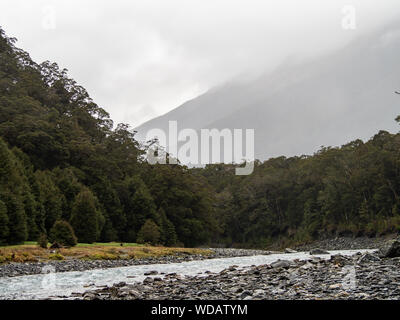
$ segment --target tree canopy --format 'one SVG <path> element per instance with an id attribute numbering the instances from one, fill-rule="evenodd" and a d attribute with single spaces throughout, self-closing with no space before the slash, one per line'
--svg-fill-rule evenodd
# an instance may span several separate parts
<path id="1" fill-rule="evenodd" d="M 114 124 L 106 111 L 92 100 L 86 90 L 69 77 L 67 71 L 48 61 L 38 64 L 31 60 L 28 54 L 15 46 L 16 39 L 8 38 L 0 28 L 0 244 L 11 244 L 37 239 L 42 234 L 50 235 L 59 229 L 69 230 L 71 224 L 79 241 L 149 241 L 160 244 L 193 246 L 221 243 L 228 245 L 264 246 L 282 240 L 307 241 L 317 237 L 343 235 L 377 235 L 399 231 L 400 224 L 400 135 L 381 131 L 368 141 L 355 140 L 340 147 L 323 147 L 312 156 L 280 157 L 261 162 L 256 160 L 254 174 L 247 176 L 235 176 L 235 165 L 216 164 L 190 169 L 180 164 L 149 165 L 143 158 L 147 148 L 135 141 L 135 132 L 126 124 Z"/>

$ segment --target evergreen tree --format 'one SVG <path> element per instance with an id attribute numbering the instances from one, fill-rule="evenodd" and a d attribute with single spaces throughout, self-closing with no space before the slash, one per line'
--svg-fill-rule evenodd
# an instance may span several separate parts
<path id="1" fill-rule="evenodd" d="M 7 206 L 7 210 L 9 222 L 9 233 L 8 244 L 16 244 L 21 243 L 27 240 L 28 234 L 27 225 L 27 221 L 26 216 L 24 210 L 23 203 L 21 202 L 22 198 L 18 198 L 14 196 L 9 196 L 4 200 Z"/>
<path id="2" fill-rule="evenodd" d="M 163 244 L 167 246 L 172 246 L 176 244 L 177 242 L 177 237 L 174 225 L 172 223 L 167 217 L 164 210 L 161 207 L 158 212 L 161 221 L 160 230 L 160 239 L 162 243 Z"/>
<path id="3" fill-rule="evenodd" d="M 37 65 L 28 54 L 15 46 L 15 39 L 9 38 L 0 28 L 0 242 L 9 244 L 36 239 L 40 233 L 49 233 L 56 221 L 62 219 L 73 223 L 80 241 L 146 241 L 171 245 L 178 241 L 187 246 L 221 242 L 251 246 L 265 246 L 278 240 L 307 241 L 318 236 L 357 235 L 380 235 L 396 231 L 400 226 L 399 216 L 400 212 L 400 135 L 381 131 L 368 141 L 355 140 L 340 147 L 323 147 L 311 156 L 272 158 L 264 162 L 256 161 L 253 175 L 236 177 L 234 164 L 212 164 L 202 168 L 190 169 L 180 164 L 150 165 L 142 158 L 150 144 L 142 146 L 135 140 L 135 133 L 125 124 L 114 125 L 107 112 L 94 103 L 87 92 L 54 63 L 46 62 Z"/>
<path id="4" fill-rule="evenodd" d="M 41 233 L 37 240 L 38 245 L 42 248 L 47 249 L 48 245 L 48 242 L 47 235 L 43 233 Z"/>
<path id="5" fill-rule="evenodd" d="M 146 185 L 141 178 L 136 176 L 126 179 L 124 182 L 124 189 L 121 195 L 122 202 L 126 216 L 126 228 L 125 241 L 129 242 L 133 242 L 136 240 L 138 231 L 148 218 L 158 222 L 159 222 L 155 208 L 154 201 Z"/>
<path id="6" fill-rule="evenodd" d="M 149 243 L 153 245 L 155 245 L 159 243 L 160 237 L 160 232 L 159 228 L 152 219 L 148 219 L 139 231 L 137 241 L 139 243 Z"/>
<path id="7" fill-rule="evenodd" d="M 42 222 L 44 218 L 39 216 L 41 215 L 39 203 L 32 190 L 32 186 L 35 182 L 35 177 L 33 169 L 28 156 L 19 149 L 14 147 L 12 150 L 13 153 L 18 160 L 16 163 L 16 167 L 21 177 L 23 182 L 22 187 L 22 193 L 25 213 L 27 221 L 28 235 L 28 240 L 36 240 L 41 232 L 44 232 L 44 223 Z"/>
<path id="8" fill-rule="evenodd" d="M 76 245 L 77 243 L 77 239 L 71 226 L 68 222 L 62 220 L 58 220 L 51 229 L 50 232 L 50 240 L 52 243 L 56 243 L 64 246 L 71 247 Z"/>
<path id="9" fill-rule="evenodd" d="M 9 149 L 4 141 L 0 137 L 0 199 L 6 206 L 8 218 L 8 242 L 13 244 L 22 242 L 26 240 L 28 235 L 27 228 L 27 221 L 24 208 L 24 181 L 17 168 L 20 164 L 13 154 Z"/>
<path id="10" fill-rule="evenodd" d="M 57 220 L 61 219 L 62 215 L 62 208 L 64 196 L 56 185 L 52 173 L 48 171 L 41 171 L 37 170 L 35 174 L 36 183 L 38 184 L 39 192 L 39 201 L 42 205 L 44 212 L 44 226 L 47 233 Z"/>
<path id="11" fill-rule="evenodd" d="M 9 221 L 7 213 L 7 209 L 6 206 L 3 201 L 0 200 L 0 244 L 6 244 L 8 239 L 9 231 L 8 225 Z"/>
<path id="12" fill-rule="evenodd" d="M 74 230 L 79 242 L 84 243 L 93 243 L 99 238 L 101 230 L 101 226 L 103 218 L 100 213 L 96 206 L 96 200 L 91 191 L 87 188 L 83 188 L 81 192 L 77 195 L 72 209 L 71 224 Z"/>

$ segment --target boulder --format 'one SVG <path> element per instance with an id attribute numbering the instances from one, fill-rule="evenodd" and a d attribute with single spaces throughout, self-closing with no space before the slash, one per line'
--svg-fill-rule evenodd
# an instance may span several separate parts
<path id="1" fill-rule="evenodd" d="M 314 248 L 316 249 L 312 249 L 310 252 L 310 255 L 316 255 L 329 254 L 329 252 L 325 250 L 317 248 Z"/>
<path id="2" fill-rule="evenodd" d="M 158 271 L 154 270 L 150 271 L 144 273 L 145 276 L 152 275 L 158 275 Z"/>
<path id="3" fill-rule="evenodd" d="M 146 277 L 143 281 L 144 284 L 148 284 L 153 282 L 154 280 L 154 279 L 150 277 Z"/>
<path id="4" fill-rule="evenodd" d="M 397 239 L 390 242 L 383 248 L 379 251 L 379 256 L 385 258 L 389 258 L 400 257 L 400 239 Z"/>
<path id="5" fill-rule="evenodd" d="M 119 288 L 123 287 L 127 285 L 126 282 L 120 282 L 118 283 L 114 283 L 113 286 Z"/>
<path id="6" fill-rule="evenodd" d="M 297 253 L 297 251 L 290 248 L 287 248 L 283 251 L 286 253 Z"/>
<path id="7" fill-rule="evenodd" d="M 99 295 L 95 293 L 91 292 L 85 292 L 83 295 L 83 299 L 86 300 L 94 300 L 98 299 Z"/>
<path id="8" fill-rule="evenodd" d="M 63 247 L 58 243 L 58 242 L 54 242 L 50 247 L 50 249 L 59 249 Z"/>
<path id="9" fill-rule="evenodd" d="M 291 262 L 286 260 L 278 260 L 276 261 L 272 263 L 271 262 L 271 267 L 274 268 L 289 268 L 291 266 Z"/>

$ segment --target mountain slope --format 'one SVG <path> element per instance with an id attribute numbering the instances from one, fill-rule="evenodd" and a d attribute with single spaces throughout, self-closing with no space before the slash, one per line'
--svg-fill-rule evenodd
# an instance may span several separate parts
<path id="1" fill-rule="evenodd" d="M 396 130 L 396 125 L 393 120 L 399 111 L 399 99 L 393 92 L 400 87 L 400 66 L 398 59 L 400 48 L 400 24 L 395 24 L 358 39 L 343 49 L 311 61 L 295 64 L 285 64 L 270 74 L 266 74 L 255 80 L 245 83 L 231 83 L 211 90 L 164 115 L 149 121 L 136 128 L 139 138 L 143 139 L 147 131 L 153 128 L 159 128 L 167 131 L 169 120 L 178 120 L 178 129 L 191 128 L 198 130 L 202 128 L 244 128 L 255 129 L 255 148 L 256 158 L 263 160 L 273 156 L 285 155 L 287 156 L 313 153 L 322 145 L 339 145 L 357 138 L 368 139 L 379 129 Z"/>

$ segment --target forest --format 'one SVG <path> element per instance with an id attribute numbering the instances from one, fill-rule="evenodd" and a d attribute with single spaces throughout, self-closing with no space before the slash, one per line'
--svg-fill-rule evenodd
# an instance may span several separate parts
<path id="1" fill-rule="evenodd" d="M 145 155 L 147 146 L 135 141 L 135 132 L 126 124 L 114 124 L 107 112 L 93 101 L 85 89 L 68 76 L 67 71 L 48 61 L 39 64 L 32 61 L 28 53 L 16 47 L 16 39 L 8 37 L 0 28 L 0 245 L 17 244 L 28 240 L 35 241 L 41 236 L 50 234 L 56 223 L 62 221 L 70 224 L 79 242 L 85 243 L 117 241 L 150 243 L 159 245 L 192 247 L 210 245 L 245 247 L 265 247 L 282 242 L 307 242 L 318 238 L 342 235 L 353 236 L 376 236 L 398 232 L 400 225 L 400 135 L 381 131 L 368 141 L 355 140 L 340 147 L 323 147 L 313 155 L 307 156 L 273 158 L 262 162 L 256 160 L 253 175 L 236 177 L 234 164 L 212 164 L 202 168 L 189 168 L 181 164 L 151 165 L 146 162 Z"/>

